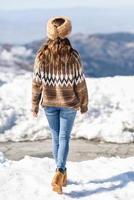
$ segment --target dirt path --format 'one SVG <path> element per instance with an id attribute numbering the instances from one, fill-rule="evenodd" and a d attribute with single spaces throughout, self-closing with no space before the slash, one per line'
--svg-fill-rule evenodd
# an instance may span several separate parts
<path id="1" fill-rule="evenodd" d="M 134 145 L 133 143 L 129 144 L 117 144 L 111 143 L 95 142 L 82 139 L 74 139 L 70 141 L 70 147 L 69 151 L 68 160 L 73 161 L 79 161 L 93 159 L 99 156 L 111 157 L 112 156 L 119 156 L 123 158 L 125 157 L 134 156 Z M 47 156 L 52 158 L 52 154 L 51 139 L 46 139 L 48 140 L 44 140 L 29 142 L 31 141 L 25 142 L 10 142 L 0 143 L 0 151 L 2 151 L 8 159 L 14 160 L 18 160 L 23 158 L 25 155 L 29 155 L 37 157 L 43 157 Z"/>

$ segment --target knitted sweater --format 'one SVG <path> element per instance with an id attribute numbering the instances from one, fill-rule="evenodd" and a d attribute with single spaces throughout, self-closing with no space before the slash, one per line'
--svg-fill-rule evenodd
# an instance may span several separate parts
<path id="1" fill-rule="evenodd" d="M 48 66 L 44 66 L 42 69 L 39 65 L 39 62 L 38 55 L 36 55 L 33 69 L 32 78 L 32 106 L 31 111 L 35 112 L 37 113 L 39 109 L 39 105 L 43 106 L 41 107 L 48 106 L 69 107 L 79 111 L 80 108 L 80 112 L 83 113 L 87 112 L 88 108 L 88 92 L 84 73 L 83 68 L 79 54 L 75 52 L 74 54 L 73 52 L 73 64 L 67 64 L 67 59 L 68 58 L 64 59 L 64 63 L 63 67 L 59 67 L 55 68 L 54 65 Z"/>

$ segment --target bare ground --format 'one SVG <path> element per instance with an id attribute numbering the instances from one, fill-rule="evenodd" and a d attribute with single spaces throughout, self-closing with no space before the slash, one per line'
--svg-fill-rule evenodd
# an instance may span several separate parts
<path id="1" fill-rule="evenodd" d="M 71 139 L 70 141 L 70 145 L 68 157 L 68 160 L 73 161 L 81 161 L 85 160 L 94 159 L 97 157 L 102 156 L 108 157 L 115 156 L 119 156 L 122 158 L 128 157 L 134 155 L 134 143 L 124 144 L 108 143 L 96 141 L 91 141 L 83 139 Z M 8 159 L 13 160 L 18 160 L 22 159 L 25 155 L 28 155 L 36 157 L 48 157 L 53 158 L 52 153 L 52 146 L 51 139 L 47 139 L 45 140 L 34 141 L 16 142 L 4 142 L 6 143 L 1 142 L 0 145 L 0 151 L 2 151 Z"/>

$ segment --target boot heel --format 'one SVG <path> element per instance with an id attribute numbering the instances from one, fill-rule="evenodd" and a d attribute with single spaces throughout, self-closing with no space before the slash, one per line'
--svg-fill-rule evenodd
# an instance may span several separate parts
<path id="1" fill-rule="evenodd" d="M 64 187 L 67 186 L 67 174 L 65 172 L 63 179 L 63 184 L 62 184 Z"/>
<path id="2" fill-rule="evenodd" d="M 63 187 L 67 186 L 67 168 L 64 173 L 62 186 L 65 186 Z"/>

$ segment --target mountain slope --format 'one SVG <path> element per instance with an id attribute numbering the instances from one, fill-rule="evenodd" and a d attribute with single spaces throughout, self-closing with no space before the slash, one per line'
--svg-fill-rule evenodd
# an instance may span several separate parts
<path id="1" fill-rule="evenodd" d="M 122 33 L 100 34 L 83 34 L 77 33 L 79 34 L 74 34 L 70 39 L 72 43 L 74 48 L 75 48 L 80 52 L 83 63 L 86 76 L 95 77 L 102 77 L 120 75 L 134 75 L 134 34 L 128 33 L 124 33 L 120 32 Z M 38 49 L 43 41 L 35 41 L 33 42 L 25 45 L 25 47 L 29 49 L 29 48 L 32 49 L 34 54 L 35 54 Z"/>

